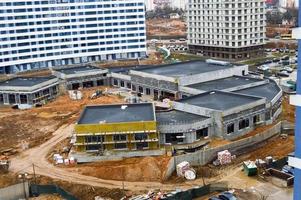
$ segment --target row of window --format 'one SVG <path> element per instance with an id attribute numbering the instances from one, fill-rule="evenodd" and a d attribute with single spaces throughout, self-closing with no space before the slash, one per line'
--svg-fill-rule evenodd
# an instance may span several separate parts
<path id="1" fill-rule="evenodd" d="M 5 55 L 16 54 L 21 53 L 25 53 L 43 51 L 48 51 L 58 49 L 64 49 L 80 47 L 103 46 L 102 45 L 122 44 L 131 44 L 141 42 L 145 42 L 145 39 L 139 39 L 141 40 L 136 39 L 133 39 L 129 40 L 123 40 L 119 41 L 119 40 L 114 41 L 98 42 L 83 43 L 79 44 L 78 43 L 66 45 L 50 46 L 44 47 L 34 48 L 34 46 L 30 46 L 31 45 L 29 43 L 23 46 L 28 46 L 32 47 L 30 48 L 23 49 L 17 50 L 12 50 L 0 52 L 0 56 Z M 118 46 L 115 50 L 119 49 L 119 47 Z M 60 43 L 55 43 L 58 44 Z"/>
<path id="2" fill-rule="evenodd" d="M 14 2 L 2 2 L 1 1 L 0 6 L 15 6 L 34 5 L 50 5 L 62 3 L 74 3 L 93 2 L 103 2 L 99 0 L 74 0 L 58 1 L 51 1 L 47 0 L 47 1 L 26 1 Z M 108 8 L 115 7 L 113 8 L 120 7 L 125 7 L 140 6 L 144 6 L 144 4 L 142 3 L 111 3 L 109 4 L 103 4 L 97 5 L 97 8 Z M 82 7 L 87 8 L 96 8 L 96 5 L 87 5 L 85 6 L 80 6 L 82 9 Z M 69 7 L 73 7 L 75 6 L 71 6 Z"/>
<path id="3" fill-rule="evenodd" d="M 59 37 L 70 36 L 74 35 L 78 37 L 73 38 L 68 37 L 68 40 L 66 37 L 66 40 L 72 41 L 89 40 L 102 39 L 117 38 L 132 37 L 145 36 L 145 33 L 135 33 L 123 34 L 105 35 L 107 36 L 102 35 L 90 36 L 88 35 L 84 37 L 83 36 L 87 34 L 95 34 L 95 31 L 82 31 L 84 32 L 79 32 L 82 36 L 83 37 L 79 37 L 81 35 L 76 35 L 79 33 L 77 32 L 68 32 L 60 33 L 44 34 L 40 34 L 28 36 L 10 37 L 0 38 L 0 41 L 13 41 L 30 39 L 39 38 L 45 38 L 45 40 L 46 41 L 53 41 L 51 40 L 46 40 L 46 38 L 55 37 Z M 136 31 L 143 31 L 145 27 L 141 27 L 139 29 L 135 27 Z M 116 29 L 112 29 L 108 31 L 111 31 L 115 33 L 121 32 L 119 31 L 113 31 Z M 130 28 L 129 28 L 129 29 L 133 30 Z M 55 40 L 57 39 L 52 39 Z"/>
<path id="4" fill-rule="evenodd" d="M 78 50 L 62 51 L 63 52 L 45 53 L 37 54 L 22 56 L 20 56 L 9 58 L 0 59 L 0 62 L 7 62 L 12 61 L 29 59 L 34 58 L 39 58 L 55 56 L 65 55 L 76 54 L 92 52 L 101 52 L 117 50 L 136 49 L 140 48 L 144 48 L 147 46 L 143 45 L 130 45 L 128 46 L 119 46 L 115 47 L 99 48 L 94 48 Z M 73 55 L 75 56 L 77 55 Z"/>
<path id="5" fill-rule="evenodd" d="M 55 14 L 45 14 L 43 15 L 33 15 L 30 17 L 27 18 L 30 19 L 34 19 L 36 18 L 49 19 L 45 21 L 41 21 L 27 22 L 27 20 L 25 20 L 21 20 L 25 22 L 15 23 L 14 27 L 15 26 L 25 26 L 30 25 L 49 24 L 66 23 L 75 22 L 79 22 L 96 21 L 100 21 L 107 20 L 105 21 L 113 20 L 135 19 L 144 18 L 144 15 L 125 15 L 121 16 L 105 17 L 89 17 L 83 18 L 85 17 L 79 18 L 75 18 L 63 20 L 61 15 Z M 4 17 L 0 17 L 0 21 L 5 21 L 10 20 L 14 21 L 17 20 L 17 17 L 11 16 L 2 16 Z M 28 20 L 28 21 L 32 21 L 30 20 Z"/>
<path id="6" fill-rule="evenodd" d="M 47 44 L 53 44 L 53 47 L 58 45 L 62 43 L 70 43 L 73 41 L 86 41 L 87 44 L 90 40 L 114 39 L 115 40 L 106 40 L 106 42 L 99 41 L 97 45 L 114 44 L 125 43 L 129 42 L 130 43 L 134 42 L 138 39 L 135 40 L 129 39 L 126 40 L 126 38 L 130 38 L 141 37 L 145 36 L 145 33 L 138 33 L 140 34 L 135 34 L 135 36 L 129 36 L 125 34 L 117 35 L 111 36 L 113 35 L 103 36 L 93 36 L 89 37 L 71 38 L 61 39 L 45 40 L 41 41 L 25 42 L 21 42 L 20 40 L 26 41 L 24 40 L 29 39 L 28 36 L 22 37 L 10 37 L 10 41 L 14 41 L 18 40 L 20 43 L 3 44 L 2 46 L 0 43 L 0 49 L 10 48 L 19 47 L 25 47 L 28 49 L 34 49 L 36 45 L 43 48 L 43 44 L 46 44 L 46 46 L 50 46 Z M 145 39 L 141 39 L 138 41 L 142 42 L 145 42 Z M 56 47 L 61 49 L 61 46 Z M 77 44 L 73 43 L 73 45 L 79 45 Z M 83 43 L 81 42 L 80 42 L 78 43 Z M 115 39 L 120 39 L 118 40 Z"/>
<path id="7" fill-rule="evenodd" d="M 238 130 L 242 130 L 249 127 L 250 126 L 250 122 L 248 118 L 240 120 L 238 126 Z M 227 126 L 227 134 L 231 134 L 235 132 L 235 125 L 236 124 L 232 123 L 228 125 Z M 253 116 L 253 124 L 259 123 L 260 121 L 260 115 L 257 115 Z"/>

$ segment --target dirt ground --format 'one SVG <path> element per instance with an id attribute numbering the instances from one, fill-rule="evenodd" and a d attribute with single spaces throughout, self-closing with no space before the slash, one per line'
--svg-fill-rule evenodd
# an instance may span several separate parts
<path id="1" fill-rule="evenodd" d="M 286 120 L 292 123 L 296 122 L 295 121 L 295 106 L 289 104 L 289 96 L 287 95 L 285 95 L 283 99 L 282 107 L 283 109 L 281 117 L 282 120 Z"/>
<path id="2" fill-rule="evenodd" d="M 147 36 L 185 36 L 186 34 L 186 22 L 183 21 L 179 19 L 150 19 L 146 21 L 147 32 Z"/>
<path id="3" fill-rule="evenodd" d="M 171 157 L 163 156 L 159 157 L 152 157 L 134 158 L 130 158 L 119 161 L 109 161 L 94 163 L 77 165 L 77 166 L 72 168 L 72 171 L 76 170 L 75 171 L 84 175 L 97 177 L 98 178 L 110 180 L 129 181 L 156 181 L 161 182 L 163 178 L 166 171 L 166 167 Z"/>
<path id="4" fill-rule="evenodd" d="M 109 198 L 115 200 L 119 200 L 129 191 L 124 191 L 121 189 L 110 189 L 98 187 L 93 187 L 85 185 L 76 184 L 64 181 L 56 180 L 51 179 L 47 177 L 39 176 L 37 179 L 37 183 L 40 184 L 54 184 L 59 186 L 63 189 L 76 197 L 81 200 L 94 200 L 95 196 L 99 196 L 105 198 Z"/>
<path id="5" fill-rule="evenodd" d="M 267 26 L 266 29 L 266 36 L 269 37 L 273 38 L 278 34 L 276 33 L 285 34 L 291 33 L 292 29 L 291 27 L 287 26 L 278 27 L 277 25 L 277 27 L 273 26 Z"/>
<path id="6" fill-rule="evenodd" d="M 34 197 L 28 199 L 32 200 L 63 200 L 63 198 L 61 196 L 57 195 L 53 194 L 55 195 L 41 195 L 38 197 Z"/>
<path id="7" fill-rule="evenodd" d="M 0 107 L 0 144 L 1 142 L 0 152 L 12 147 L 18 151 L 27 146 L 30 148 L 44 142 L 51 137 L 52 133 L 59 127 L 64 124 L 73 123 L 77 120 L 80 113 L 85 105 L 119 103 L 124 102 L 119 96 L 104 96 L 94 100 L 89 99 L 90 96 L 97 88 L 85 89 L 83 92 L 84 99 L 77 101 L 71 100 L 68 95 L 60 95 L 55 101 L 51 102 L 40 108 L 35 108 L 28 110 L 14 110 L 8 107 Z M 104 89 L 103 86 L 97 89 Z M 21 145 L 22 142 L 25 145 Z"/>

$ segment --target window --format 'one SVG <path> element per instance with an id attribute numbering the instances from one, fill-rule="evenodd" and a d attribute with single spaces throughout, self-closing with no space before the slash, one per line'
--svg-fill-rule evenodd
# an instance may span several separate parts
<path id="1" fill-rule="evenodd" d="M 136 134 L 135 135 L 135 140 L 144 140 L 148 139 L 148 135 L 145 133 L 138 133 Z"/>
<path id="2" fill-rule="evenodd" d="M 86 151 L 91 151 L 104 150 L 105 148 L 105 146 L 100 144 L 98 145 L 86 145 Z"/>
<path id="3" fill-rule="evenodd" d="M 113 85 L 116 86 L 118 85 L 118 83 L 117 79 L 114 79 L 113 81 Z"/>
<path id="4" fill-rule="evenodd" d="M 27 99 L 27 95 L 20 95 L 20 103 L 23 104 L 27 104 L 28 103 Z M 0 104 L 1 102 L 1 96 L 0 98 Z"/>
<path id="5" fill-rule="evenodd" d="M 85 143 L 100 143 L 104 141 L 104 136 L 94 135 L 90 135 L 92 136 L 85 136 Z"/>
<path id="6" fill-rule="evenodd" d="M 255 115 L 253 118 L 253 123 L 255 124 L 260 122 L 260 115 Z"/>
<path id="7" fill-rule="evenodd" d="M 166 134 L 166 141 L 165 139 L 166 143 L 176 144 L 185 142 L 184 141 L 184 138 L 183 133 L 173 133 L 171 134 Z"/>
<path id="8" fill-rule="evenodd" d="M 151 93 L 150 89 L 148 88 L 146 88 L 146 95 L 150 95 Z"/>
<path id="9" fill-rule="evenodd" d="M 127 83 L 127 88 L 130 89 L 131 89 L 131 83 Z"/>
<path id="10" fill-rule="evenodd" d="M 204 128 L 204 129 L 197 130 L 196 133 L 196 139 L 200 139 L 208 136 L 208 128 Z"/>
<path id="11" fill-rule="evenodd" d="M 234 132 L 234 123 L 230 124 L 227 126 L 227 134 L 235 133 Z"/>
<path id="12" fill-rule="evenodd" d="M 4 102 L 3 94 L 0 94 L 0 104 L 3 104 Z"/>
<path id="13" fill-rule="evenodd" d="M 239 130 L 249 127 L 249 119 L 242 119 L 244 120 L 240 120 L 239 123 Z"/>
<path id="14" fill-rule="evenodd" d="M 124 135 L 118 134 L 119 135 L 114 135 L 113 138 L 114 141 L 126 141 L 127 137 L 128 136 Z"/>
<path id="15" fill-rule="evenodd" d="M 126 86 L 125 85 L 124 81 L 120 81 L 120 86 L 122 87 Z"/>
<path id="16" fill-rule="evenodd" d="M 115 143 L 114 146 L 115 149 L 126 149 L 127 148 L 127 144 L 125 143 Z"/>
<path id="17" fill-rule="evenodd" d="M 138 89 L 139 93 L 143 93 L 143 87 L 139 86 Z"/>
<path id="18" fill-rule="evenodd" d="M 142 150 L 148 148 L 148 143 L 146 142 L 140 142 L 136 143 L 136 149 L 138 150 Z"/>

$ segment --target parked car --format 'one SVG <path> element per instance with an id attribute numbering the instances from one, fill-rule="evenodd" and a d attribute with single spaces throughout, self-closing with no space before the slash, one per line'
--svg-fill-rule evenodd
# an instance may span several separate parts
<path id="1" fill-rule="evenodd" d="M 224 192 L 218 196 L 220 199 L 225 200 L 237 200 L 237 199 L 234 195 L 233 193 L 228 192 Z"/>
<path id="2" fill-rule="evenodd" d="M 170 39 L 171 44 L 172 43 L 175 43 L 177 41 L 174 39 Z"/>
<path id="3" fill-rule="evenodd" d="M 270 69 L 270 67 L 266 65 L 263 65 L 256 68 L 261 71 L 265 71 Z"/>
<path id="4" fill-rule="evenodd" d="M 156 39 L 152 39 L 151 41 L 152 43 L 156 43 L 160 41 Z"/>
<path id="5" fill-rule="evenodd" d="M 263 63 L 266 64 L 270 64 L 274 61 L 270 60 L 267 60 Z"/>
<path id="6" fill-rule="evenodd" d="M 278 58 L 274 58 L 273 61 L 275 63 L 279 63 L 280 61 L 280 59 Z"/>
<path id="7" fill-rule="evenodd" d="M 184 38 L 180 38 L 179 41 L 181 42 L 185 42 L 187 40 Z"/>
<path id="8" fill-rule="evenodd" d="M 289 60 L 290 57 L 286 55 L 287 56 L 284 56 L 280 59 L 283 60 Z"/>
<path id="9" fill-rule="evenodd" d="M 213 196 L 215 197 L 211 197 L 207 200 L 222 200 L 220 198 Z"/>
<path id="10" fill-rule="evenodd" d="M 285 77 L 289 77 L 289 73 L 286 71 L 281 71 L 277 73 L 278 76 Z"/>
<path id="11" fill-rule="evenodd" d="M 280 70 L 283 71 L 287 71 L 288 73 L 292 73 L 294 71 L 291 67 L 285 66 L 287 67 L 284 67 Z"/>

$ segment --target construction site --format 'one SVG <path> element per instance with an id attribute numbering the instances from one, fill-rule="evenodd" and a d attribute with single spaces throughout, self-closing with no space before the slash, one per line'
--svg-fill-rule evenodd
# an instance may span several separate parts
<path id="1" fill-rule="evenodd" d="M 59 78 L 58 94 L 55 98 L 47 99 L 40 106 L 22 107 L 15 109 L 10 105 L 2 105 L 0 109 L 1 161 L 9 160 L 9 166 L 0 176 L 0 184 L 1 188 L 21 182 L 17 175 L 28 173 L 28 181 L 35 185 L 55 185 L 67 191 L 77 199 L 94 199 L 98 197 L 110 199 L 133 198 L 138 195 L 142 196 L 175 195 L 172 191 L 188 191 L 192 188 L 206 186 L 217 183 L 222 184 L 223 191 L 235 190 L 234 194 L 240 199 L 258 199 L 263 195 L 271 197 L 291 192 L 291 187 L 286 188 L 275 184 L 275 177 L 264 175 L 269 167 L 259 168 L 256 176 L 248 176 L 241 171 L 244 161 L 252 161 L 261 160 L 267 163 L 272 162 L 266 158 L 272 157 L 273 161 L 282 160 L 294 151 L 293 125 L 295 116 L 294 107 L 288 104 L 288 95 L 282 95 L 281 89 L 270 80 L 248 76 L 248 69 L 243 66 L 226 66 L 212 65 L 209 71 L 220 76 L 211 79 L 197 78 L 196 77 L 208 77 L 208 67 L 204 62 L 186 63 L 175 65 L 154 66 L 151 60 L 144 63 L 149 66 L 133 67 L 138 64 L 130 62 L 130 67 L 120 70 L 124 63 L 115 63 L 115 69 L 104 64 L 98 70 L 96 66 L 91 68 L 72 68 L 63 74 L 81 70 L 71 79 Z M 192 76 L 184 72 L 179 76 L 173 72 L 179 68 L 183 69 L 188 66 L 195 70 L 195 80 L 205 80 L 201 82 L 193 82 Z M 177 165 L 188 163 L 193 176 L 188 179 L 178 171 Z M 31 77 L 50 76 L 54 71 L 38 71 L 19 75 L 19 77 Z M 64 199 L 61 195 L 40 195 L 40 199 Z M 200 198 L 192 199 L 206 199 L 221 192 L 213 190 Z M 90 78 L 94 80 L 90 85 L 82 84 L 78 80 L 85 82 Z M 270 193 L 261 194 L 263 189 L 274 188 Z M 115 115 L 121 109 L 125 112 L 123 116 Z M 83 157 L 87 160 L 83 163 L 77 162 Z M 4 78 L 4 84 L 12 78 Z M 84 154 L 76 158 L 76 152 Z M 245 101 L 245 106 L 236 102 Z M 238 123 L 232 126 L 231 119 Z M 220 112 L 225 118 L 218 118 Z M 230 152 L 221 154 L 225 149 Z M 68 89 L 76 89 L 77 93 Z M 114 104 L 116 108 L 116 113 L 113 108 Z M 117 128 L 116 123 L 120 123 Z"/>

